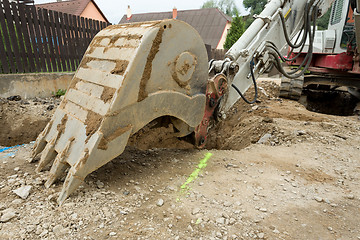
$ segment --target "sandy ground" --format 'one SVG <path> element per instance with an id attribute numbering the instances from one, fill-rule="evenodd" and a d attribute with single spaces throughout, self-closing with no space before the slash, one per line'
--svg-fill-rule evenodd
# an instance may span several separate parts
<path id="1" fill-rule="evenodd" d="M 87 177 L 84 184 L 59 208 L 55 201 L 62 184 L 61 180 L 48 190 L 43 186 L 47 172 L 35 173 L 36 163 L 28 163 L 32 143 L 0 151 L 0 239 L 360 239 L 360 135 L 360 122 L 357 116 L 335 116 L 310 112 L 297 102 L 277 98 L 278 88 L 274 83 L 265 82 L 260 84 L 261 92 L 260 101 L 252 105 L 247 105 L 240 102 L 228 114 L 227 119 L 211 129 L 207 146 L 204 150 L 193 149 L 189 144 L 166 135 L 143 132 L 133 138 L 132 143 L 123 154 Z M 57 100 L 35 105 L 33 100 L 23 108 L 20 102 L 13 103 L 3 100 L 0 104 L 2 108 L 2 124 L 10 118 L 24 121 L 20 116 L 32 116 L 31 121 L 46 121 L 54 110 L 46 110 L 49 104 L 57 104 Z M 212 154 L 206 165 L 187 187 L 181 188 L 208 152 Z M 30 195 L 23 200 L 12 191 L 22 186 L 31 186 Z M 2 145 L 6 145 L 8 136 L 1 127 Z M 13 114 L 21 108 L 22 114 Z M 16 145 L 22 142 L 14 141 Z"/>

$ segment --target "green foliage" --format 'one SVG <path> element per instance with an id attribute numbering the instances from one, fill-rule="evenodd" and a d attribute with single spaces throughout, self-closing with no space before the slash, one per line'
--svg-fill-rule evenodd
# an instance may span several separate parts
<path id="1" fill-rule="evenodd" d="M 328 26 L 331 12 L 331 8 L 328 9 L 328 10 L 321 18 L 317 19 L 317 22 L 318 30 L 324 30 L 328 29 Z"/>
<path id="2" fill-rule="evenodd" d="M 58 89 L 55 94 L 53 91 L 52 94 L 54 97 L 58 97 L 62 96 L 66 94 L 66 89 Z"/>
<path id="3" fill-rule="evenodd" d="M 244 32 L 245 30 L 245 23 L 243 20 L 243 18 L 237 15 L 236 17 L 233 17 L 233 20 L 231 25 L 230 30 L 226 38 L 226 40 L 224 44 L 224 48 L 226 49 L 230 49 L 233 44 L 239 39 Z"/>
<path id="4" fill-rule="evenodd" d="M 260 14 L 263 10 L 266 4 L 267 4 L 267 0 L 244 0 L 243 3 L 246 9 L 250 10 L 250 15 L 246 20 L 245 24 L 245 28 L 248 28 L 254 20 L 253 16 L 256 14 Z"/>
<path id="5" fill-rule="evenodd" d="M 217 8 L 219 9 L 226 14 L 230 16 L 234 16 L 238 15 L 239 11 L 236 5 L 234 0 L 208 0 L 203 4 L 201 8 Z"/>

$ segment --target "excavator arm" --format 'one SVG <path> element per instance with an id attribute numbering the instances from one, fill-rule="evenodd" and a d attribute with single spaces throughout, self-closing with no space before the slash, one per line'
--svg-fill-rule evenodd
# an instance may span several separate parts
<path id="1" fill-rule="evenodd" d="M 190 25 L 178 20 L 167 20 L 109 26 L 96 35 L 87 49 L 62 102 L 43 131 L 38 137 L 33 148 L 32 161 L 36 160 L 41 155 L 37 170 L 42 171 L 47 165 L 52 165 L 45 187 L 50 187 L 56 180 L 67 175 L 57 202 L 61 205 L 65 200 L 84 180 L 86 176 L 122 153 L 128 142 L 129 137 L 152 121 L 162 117 L 169 117 L 176 131 L 176 135 L 181 137 L 194 133 L 196 146 L 204 146 L 210 118 L 216 113 L 226 112 L 239 98 L 239 93 L 243 93 L 254 83 L 257 77 L 272 65 L 280 69 L 279 51 L 302 29 L 311 38 L 311 23 L 329 7 L 332 1 L 328 0 L 271 0 L 263 11 L 243 35 L 226 54 L 226 59 L 219 61 L 212 61 L 208 64 L 205 46 L 200 36 Z"/>

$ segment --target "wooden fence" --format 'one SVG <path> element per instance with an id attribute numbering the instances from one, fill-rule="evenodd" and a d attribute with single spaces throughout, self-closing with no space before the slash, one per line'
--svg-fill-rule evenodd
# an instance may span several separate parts
<path id="1" fill-rule="evenodd" d="M 16 73 L 39 72 L 52 72 L 75 71 L 90 42 L 97 32 L 111 24 L 107 23 L 59 12 L 38 8 L 33 5 L 20 4 L 6 0 L 0 0 L 0 31 L 1 35 L 0 44 L 0 73 Z"/>

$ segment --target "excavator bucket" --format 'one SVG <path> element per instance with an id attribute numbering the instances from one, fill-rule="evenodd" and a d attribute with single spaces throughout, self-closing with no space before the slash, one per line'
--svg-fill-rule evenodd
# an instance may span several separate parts
<path id="1" fill-rule="evenodd" d="M 204 115 L 208 74 L 207 53 L 203 42 L 199 34 L 189 25 L 179 20 L 165 20 L 158 21 L 110 26 L 98 33 L 94 38 L 86 51 L 63 100 L 50 121 L 43 131 L 38 137 L 33 148 L 32 161 L 41 153 L 37 171 L 41 171 L 45 166 L 52 164 L 48 178 L 44 186 L 49 187 L 64 174 L 67 173 L 58 201 L 60 205 L 84 180 L 86 176 L 122 153 L 128 142 L 129 137 L 153 120 L 163 116 L 170 116 L 179 135 L 184 136 L 192 132 L 201 121 Z"/>

